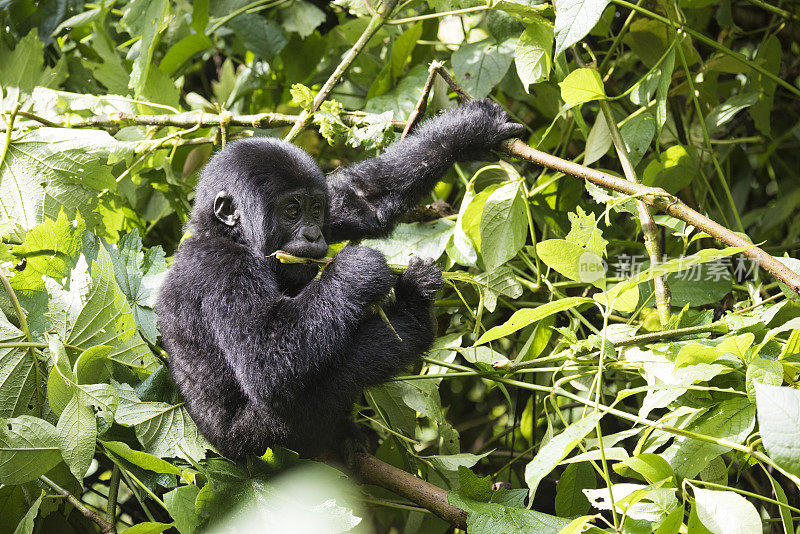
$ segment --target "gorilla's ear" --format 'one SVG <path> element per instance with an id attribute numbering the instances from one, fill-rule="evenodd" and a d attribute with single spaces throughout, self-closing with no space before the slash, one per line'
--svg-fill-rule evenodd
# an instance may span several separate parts
<path id="1" fill-rule="evenodd" d="M 218 193 L 214 202 L 214 212 L 216 217 L 224 224 L 230 226 L 234 226 L 237 224 L 239 217 L 239 213 L 234 204 L 232 197 L 224 190 Z"/>

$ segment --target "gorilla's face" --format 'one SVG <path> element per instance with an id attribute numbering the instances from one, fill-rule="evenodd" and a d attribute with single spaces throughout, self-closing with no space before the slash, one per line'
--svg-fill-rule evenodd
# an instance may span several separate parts
<path id="1" fill-rule="evenodd" d="M 327 197 L 325 192 L 314 189 L 295 189 L 281 194 L 275 201 L 275 221 L 277 229 L 281 234 L 282 250 L 296 256 L 318 259 L 323 257 L 327 253 L 328 246 L 323 236 L 323 228 Z"/>

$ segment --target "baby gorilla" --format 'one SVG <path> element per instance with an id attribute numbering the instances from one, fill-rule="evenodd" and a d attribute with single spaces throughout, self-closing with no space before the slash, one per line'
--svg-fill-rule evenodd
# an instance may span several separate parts
<path id="1" fill-rule="evenodd" d="M 486 157 L 502 141 L 523 132 L 499 106 L 486 100 L 460 106 L 420 125 L 415 132 L 377 157 L 339 170 L 326 178 L 309 154 L 290 144 L 263 137 L 233 142 L 216 154 L 202 171 L 189 224 L 191 235 L 179 248 L 159 296 L 157 311 L 171 372 L 201 433 L 225 456 L 239 461 L 249 454 L 262 454 L 268 446 L 282 445 L 308 456 L 341 450 L 350 429 L 349 414 L 363 388 L 385 381 L 429 348 L 434 336 L 430 307 L 442 280 L 432 260 L 412 259 L 403 275 L 394 275 L 379 252 L 362 246 L 346 246 L 317 278 L 318 267 L 306 264 L 282 264 L 270 255 L 279 249 L 303 257 L 322 258 L 330 242 L 388 236 L 400 217 L 430 192 L 443 173 L 456 161 Z M 373 304 L 385 298 L 393 286 L 397 299 L 382 307 L 402 342 L 373 311 Z"/>

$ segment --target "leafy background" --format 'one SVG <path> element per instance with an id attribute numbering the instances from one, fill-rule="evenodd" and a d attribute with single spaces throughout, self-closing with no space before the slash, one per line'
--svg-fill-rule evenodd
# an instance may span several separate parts
<path id="1" fill-rule="evenodd" d="M 754 0 L 557 0 L 552 4 L 521 0 L 413 0 L 397 3 L 385 19 L 375 14 L 378 2 L 285 0 L 147 1 L 1 0 L 0 7 L 0 270 L 4 282 L 0 310 L 0 532 L 201 532 L 230 528 L 353 532 L 447 532 L 452 525 L 379 487 L 347 485 L 333 468 L 276 449 L 238 466 L 218 456 L 198 433 L 167 374 L 153 306 L 159 285 L 182 236 L 198 171 L 216 147 L 249 135 L 284 136 L 300 114 L 311 119 L 295 140 L 329 170 L 373 154 L 391 142 L 424 96 L 429 114 L 458 104 L 456 96 L 439 76 L 425 94 L 430 63 L 437 60 L 472 97 L 492 97 L 528 128 L 523 142 L 546 153 L 622 176 L 625 162 L 643 184 L 661 187 L 798 270 L 800 154 L 797 3 Z M 795 532 L 800 514 L 800 316 L 796 294 L 750 263 L 682 220 L 656 213 L 650 230 L 632 198 L 522 160 L 504 158 L 498 162 L 457 164 L 426 201 L 442 209 L 417 213 L 388 239 L 365 243 L 384 251 L 390 263 L 404 265 L 412 252 L 437 258 L 449 274 L 436 306 L 439 335 L 431 352 L 404 375 L 366 392 L 353 414 L 378 437 L 377 457 L 445 489 L 449 503 L 467 512 L 469 532 Z M 374 30 L 332 92 L 314 98 L 360 36 Z M 647 242 L 659 241 L 669 261 L 658 271 L 649 268 Z M 672 301 L 658 296 L 659 276 L 665 274 Z"/>

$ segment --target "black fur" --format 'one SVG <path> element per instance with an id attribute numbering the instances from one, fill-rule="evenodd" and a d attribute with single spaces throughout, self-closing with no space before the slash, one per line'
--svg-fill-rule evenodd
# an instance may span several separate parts
<path id="1" fill-rule="evenodd" d="M 234 459 L 261 453 L 269 446 L 282 445 L 308 456 L 340 448 L 351 407 L 364 387 L 385 381 L 427 350 L 434 337 L 430 309 L 440 283 L 440 273 L 431 260 L 413 259 L 403 276 L 393 275 L 380 252 L 361 246 L 346 246 L 316 279 L 316 266 L 281 264 L 269 255 L 295 237 L 280 228 L 274 203 L 288 191 L 327 192 L 329 204 L 322 230 L 328 242 L 388 235 L 401 216 L 423 198 L 454 161 L 483 157 L 502 140 L 521 133 L 522 126 L 513 123 L 496 104 L 484 101 L 469 103 L 423 123 L 415 132 L 380 156 L 337 171 L 326 179 L 312 158 L 295 146 L 271 139 L 255 138 L 233 142 L 213 157 L 202 173 L 189 225 L 192 236 L 183 242 L 160 292 L 158 306 L 159 322 L 172 374 L 200 431 L 222 454 Z M 237 207 L 235 226 L 215 216 L 215 201 L 223 190 Z M 394 285 L 396 301 L 382 306 L 402 343 L 372 311 L 372 305 L 383 299 Z"/>

